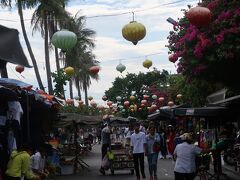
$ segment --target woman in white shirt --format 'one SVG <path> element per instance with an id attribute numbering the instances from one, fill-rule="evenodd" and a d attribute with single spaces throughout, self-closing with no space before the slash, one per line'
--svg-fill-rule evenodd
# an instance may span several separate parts
<path id="1" fill-rule="evenodd" d="M 186 133 L 179 137 L 181 137 L 183 141 L 183 143 L 182 144 L 178 144 L 175 149 L 174 153 L 174 157 L 176 160 L 176 162 L 174 170 L 175 176 L 175 180 L 194 180 L 195 176 L 196 168 L 195 161 L 196 155 L 200 154 L 202 151 L 202 149 L 192 144 L 192 138 L 190 134 L 188 133 Z"/>

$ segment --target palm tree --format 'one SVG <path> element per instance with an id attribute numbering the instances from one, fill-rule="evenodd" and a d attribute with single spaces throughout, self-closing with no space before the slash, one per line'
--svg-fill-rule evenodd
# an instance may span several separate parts
<path id="1" fill-rule="evenodd" d="M 32 18 L 31 23 L 33 26 L 33 31 L 39 30 L 41 33 L 42 37 L 44 37 L 45 43 L 44 45 L 45 49 L 45 59 L 47 75 L 48 88 L 49 94 L 53 94 L 52 80 L 51 76 L 51 72 L 49 56 L 49 39 L 51 28 L 52 22 L 60 17 L 62 18 L 63 17 L 67 15 L 67 14 L 63 6 L 63 1 L 49 0 L 38 0 L 39 4 L 37 8 L 34 12 Z"/>
<path id="2" fill-rule="evenodd" d="M 87 89 L 91 83 L 90 78 L 90 73 L 89 75 L 88 68 L 90 67 L 97 64 L 95 60 L 95 58 L 91 51 L 95 46 L 94 41 L 93 39 L 95 35 L 95 31 L 91 30 L 92 29 L 85 28 L 85 17 L 83 16 L 79 16 L 78 18 L 78 12 L 74 17 L 69 20 L 66 24 L 63 24 L 63 27 L 68 29 L 73 32 L 77 35 L 78 39 L 76 46 L 72 49 L 66 52 L 66 61 L 64 62 L 66 66 L 73 66 L 76 72 L 72 79 L 74 81 L 78 91 L 78 95 L 81 99 L 81 94 L 80 89 L 84 89 L 86 98 L 85 96 L 86 105 L 88 105 L 87 96 Z M 72 96 L 72 92 L 71 81 L 70 84 L 70 96 Z M 98 76 L 95 76 L 91 75 L 94 78 L 98 78 Z"/>
<path id="3" fill-rule="evenodd" d="M 17 3 L 18 11 L 20 19 L 21 26 L 23 34 L 24 39 L 33 65 L 37 81 L 40 89 L 44 90 L 44 88 L 40 75 L 36 60 L 34 55 L 29 41 L 27 35 L 26 31 L 25 26 L 23 15 L 23 9 L 29 8 L 33 8 L 36 5 L 37 1 L 33 0 L 15 0 Z M 1 0 L 0 2 L 2 6 L 7 6 L 11 7 L 12 0 Z"/>

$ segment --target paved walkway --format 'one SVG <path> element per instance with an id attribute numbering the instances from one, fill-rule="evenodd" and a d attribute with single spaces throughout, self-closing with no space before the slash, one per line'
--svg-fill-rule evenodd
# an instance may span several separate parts
<path id="1" fill-rule="evenodd" d="M 85 180 L 134 180 L 136 176 L 130 174 L 129 170 L 117 171 L 116 170 L 115 175 L 110 175 L 112 174 L 108 171 L 105 176 L 101 175 L 98 171 L 101 163 L 100 158 L 101 157 L 100 150 L 100 145 L 95 145 L 93 149 L 84 159 L 90 166 L 90 171 L 85 170 L 79 171 L 81 172 L 75 175 L 69 175 L 59 176 L 58 175 L 57 180 L 70 180 L 68 179 L 75 180 L 80 180 L 78 179 Z M 174 178 L 173 170 L 174 166 L 174 162 L 171 160 L 159 160 L 158 163 L 158 179 L 161 180 L 173 180 Z M 228 176 L 228 178 L 224 178 L 224 180 L 240 180 L 240 174 L 233 171 L 226 170 L 226 173 L 224 169 L 224 171 Z M 145 162 L 145 172 L 148 180 L 148 176 L 147 162 Z M 196 178 L 196 180 L 200 179 Z"/>

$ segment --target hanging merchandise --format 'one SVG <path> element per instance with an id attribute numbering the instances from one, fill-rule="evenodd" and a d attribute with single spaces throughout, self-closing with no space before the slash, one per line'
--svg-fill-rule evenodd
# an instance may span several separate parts
<path id="1" fill-rule="evenodd" d="M 97 74 L 99 72 L 100 68 L 99 66 L 93 66 L 89 68 L 89 72 L 93 74 Z"/>
<path id="2" fill-rule="evenodd" d="M 143 62 L 143 67 L 144 67 L 148 69 L 152 66 L 152 61 L 147 59 Z"/>
<path id="3" fill-rule="evenodd" d="M 69 66 L 70 67 L 65 68 L 64 71 L 68 76 L 70 76 L 74 75 L 74 68 Z"/>
<path id="4" fill-rule="evenodd" d="M 123 27 L 122 30 L 122 34 L 125 39 L 132 42 L 135 45 L 141 40 L 145 37 L 146 33 L 146 29 L 144 25 L 135 21 L 134 18 L 134 12 L 133 14 L 133 21 L 132 21 L 128 24 Z"/>
<path id="5" fill-rule="evenodd" d="M 120 72 L 121 74 L 124 70 L 125 72 L 126 66 L 121 63 L 116 66 L 116 70 Z"/>
<path id="6" fill-rule="evenodd" d="M 65 29 L 62 29 L 62 30 L 55 32 L 52 37 L 51 42 L 55 47 L 60 49 L 64 51 L 66 51 L 73 48 L 76 44 L 77 42 L 77 38 L 76 34 L 72 32 Z"/>
<path id="7" fill-rule="evenodd" d="M 24 70 L 24 67 L 20 65 L 17 65 L 15 68 L 16 71 L 21 74 Z"/>
<path id="8" fill-rule="evenodd" d="M 192 8 L 187 12 L 187 16 L 186 16 L 190 22 L 192 24 L 198 27 L 201 27 L 207 25 L 211 22 L 212 15 L 211 11 L 208 8 L 204 7 L 198 6 L 193 8 Z"/>

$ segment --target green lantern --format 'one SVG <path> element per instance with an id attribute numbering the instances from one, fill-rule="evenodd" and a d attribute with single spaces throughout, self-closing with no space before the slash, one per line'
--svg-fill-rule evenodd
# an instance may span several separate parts
<path id="1" fill-rule="evenodd" d="M 126 66 L 121 63 L 116 66 L 116 70 L 120 72 L 121 74 L 124 70 L 125 72 Z"/>
<path id="2" fill-rule="evenodd" d="M 65 29 L 63 29 L 63 30 L 55 32 L 52 37 L 51 42 L 54 46 L 64 51 L 68 50 L 72 48 L 76 45 L 77 41 L 77 37 L 75 33 L 72 32 Z"/>

